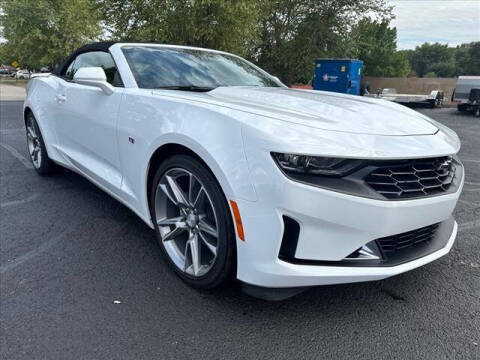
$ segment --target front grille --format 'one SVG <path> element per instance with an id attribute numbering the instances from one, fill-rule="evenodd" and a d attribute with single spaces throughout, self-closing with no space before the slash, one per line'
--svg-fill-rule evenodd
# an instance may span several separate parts
<path id="1" fill-rule="evenodd" d="M 434 237 L 438 229 L 440 224 L 438 223 L 418 229 L 400 234 L 382 238 L 377 239 L 377 243 L 385 256 L 387 257 L 397 253 L 404 250 L 430 242 Z"/>
<path id="2" fill-rule="evenodd" d="M 452 183 L 455 173 L 455 167 L 450 156 L 437 158 L 411 160 L 390 164 L 383 165 L 378 167 L 365 177 L 365 181 L 369 186 L 388 199 L 399 199 L 420 197 L 439 194 L 446 192 Z"/>

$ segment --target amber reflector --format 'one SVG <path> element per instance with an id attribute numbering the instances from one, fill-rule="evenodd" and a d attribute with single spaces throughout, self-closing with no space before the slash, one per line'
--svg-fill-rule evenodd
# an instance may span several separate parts
<path id="1" fill-rule="evenodd" d="M 230 201 L 230 202 L 237 230 L 238 236 L 240 240 L 245 241 L 244 232 L 241 218 L 237 203 L 235 201 L 231 200 Z"/>

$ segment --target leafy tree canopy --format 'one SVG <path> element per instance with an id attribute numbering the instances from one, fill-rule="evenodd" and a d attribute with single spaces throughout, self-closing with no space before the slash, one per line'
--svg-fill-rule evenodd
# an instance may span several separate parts
<path id="1" fill-rule="evenodd" d="M 349 37 L 352 25 L 365 15 L 375 16 L 386 19 L 391 17 L 391 9 L 384 0 L 342 0 L 338 1 L 324 0 L 276 0 L 278 1 L 260 1 L 260 9 L 259 36 L 250 51 L 250 58 L 268 71 L 278 76 L 287 84 L 295 82 L 308 82 L 313 74 L 313 60 L 324 57 L 345 57 L 350 44 Z"/>
<path id="2" fill-rule="evenodd" d="M 379 21 L 375 21 L 365 17 L 356 24 L 351 32 L 353 57 L 363 60 L 364 64 L 364 74 L 370 76 L 393 77 L 403 77 L 408 75 L 410 71 L 410 66 L 406 57 L 403 53 L 397 52 L 397 33 L 395 28 L 390 28 L 388 20 Z"/>
<path id="3" fill-rule="evenodd" d="M 454 49 L 442 44 L 436 43 L 433 44 L 425 43 L 420 46 L 416 46 L 415 50 L 406 51 L 405 53 L 409 60 L 412 68 L 419 77 L 423 77 L 428 73 L 433 73 L 438 76 L 445 77 L 453 76 L 455 72 L 454 53 Z"/>
<path id="4" fill-rule="evenodd" d="M 59 62 L 75 49 L 87 42 L 97 39 L 101 32 L 98 13 L 95 9 L 91 0 L 77 0 L 73 1 L 53 0 L 17 0 L 13 1 L 2 1 L 0 5 L 3 12 L 1 24 L 3 27 L 2 36 L 7 39 L 4 50 L 10 60 L 18 61 L 22 67 L 35 68 L 45 65 L 53 65 Z"/>
<path id="5" fill-rule="evenodd" d="M 248 58 L 287 84 L 308 82 L 313 77 L 313 60 L 326 57 L 359 58 L 365 62 L 365 74 L 376 76 L 404 76 L 415 73 L 419 76 L 454 76 L 464 74 L 480 74 L 480 42 L 466 44 L 453 48 L 440 44 L 424 44 L 413 50 L 396 51 L 396 29 L 389 26 L 393 9 L 383 0 L 210 0 L 0 0 L 0 35 L 8 41 L 0 46 L 0 63 L 10 64 L 15 60 L 23 67 L 32 68 L 59 63 L 63 58 L 81 45 L 103 39 L 130 41 L 151 41 L 198 46 L 228 51 Z"/>
<path id="6" fill-rule="evenodd" d="M 150 41 L 213 48 L 231 52 L 245 56 L 248 49 L 247 45 L 256 35 L 258 19 L 258 10 L 257 1 L 253 0 L 232 1 L 216 0 L 133 0 L 129 1 L 121 0 L 98 0 L 97 3 L 102 12 L 106 29 L 113 39 L 121 40 Z"/>

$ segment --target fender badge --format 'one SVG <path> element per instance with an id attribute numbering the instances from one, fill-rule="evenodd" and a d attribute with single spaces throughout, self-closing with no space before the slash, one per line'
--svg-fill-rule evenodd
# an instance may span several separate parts
<path id="1" fill-rule="evenodd" d="M 135 140 L 131 137 L 128 138 L 129 143 L 134 144 Z"/>

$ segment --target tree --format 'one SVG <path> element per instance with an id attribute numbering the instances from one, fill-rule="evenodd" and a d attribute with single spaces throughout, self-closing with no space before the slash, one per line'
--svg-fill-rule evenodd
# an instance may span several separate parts
<path id="1" fill-rule="evenodd" d="M 213 0 L 153 0 L 149 1 L 135 0 L 128 1 L 122 0 L 99 0 L 98 4 L 106 23 L 106 30 L 110 33 L 112 38 L 119 40 L 130 40 L 151 41 L 187 45 L 218 49 L 232 52 L 243 56 L 247 51 L 247 45 L 256 35 L 256 25 L 258 21 L 257 1 L 253 0 L 237 0 L 233 1 Z"/>
<path id="2" fill-rule="evenodd" d="M 408 75 L 410 71 L 410 66 L 405 54 L 397 51 L 397 35 L 396 28 L 390 28 L 388 20 L 379 21 L 375 21 L 368 18 L 364 18 L 354 27 L 351 33 L 353 48 L 353 56 L 364 61 L 364 74 L 370 76 L 393 77 L 403 77 Z"/>
<path id="3" fill-rule="evenodd" d="M 455 75 L 480 75 L 480 42 L 473 42 L 466 44 L 462 44 L 456 47 L 455 52 Z"/>
<path id="4" fill-rule="evenodd" d="M 270 0 L 261 2 L 260 11 L 259 38 L 252 49 L 250 57 L 268 71 L 280 77 L 287 85 L 296 82 L 307 82 L 312 78 L 314 60 L 323 57 L 344 57 L 349 47 L 349 31 L 362 15 L 370 14 L 382 18 L 391 18 L 391 7 L 387 6 L 385 0 L 365 0 L 361 1 L 351 0 L 332 1 L 328 0 Z"/>
<path id="5" fill-rule="evenodd" d="M 54 0 L 16 0 L 14 1 L 3 1 L 1 5 L 3 12 L 2 20 L 3 32 L 2 36 L 7 40 L 5 47 L 10 56 L 20 63 L 22 67 L 37 68 L 43 65 L 53 65 L 58 63 L 76 48 L 86 43 L 98 39 L 101 33 L 98 14 L 94 7 L 93 0 L 58 1 Z"/>
<path id="6" fill-rule="evenodd" d="M 15 60 L 15 59 L 8 51 L 6 44 L 0 44 L 0 65 L 6 65 L 11 66 L 12 62 L 16 61 Z"/>
<path id="7" fill-rule="evenodd" d="M 427 72 L 434 72 L 437 76 L 444 77 L 449 77 L 455 75 L 454 49 L 450 48 L 446 44 L 444 45 L 437 43 L 431 44 L 425 43 L 420 46 L 417 46 L 414 51 L 410 53 L 410 61 L 412 68 L 417 74 L 420 77 L 424 77 Z"/>

